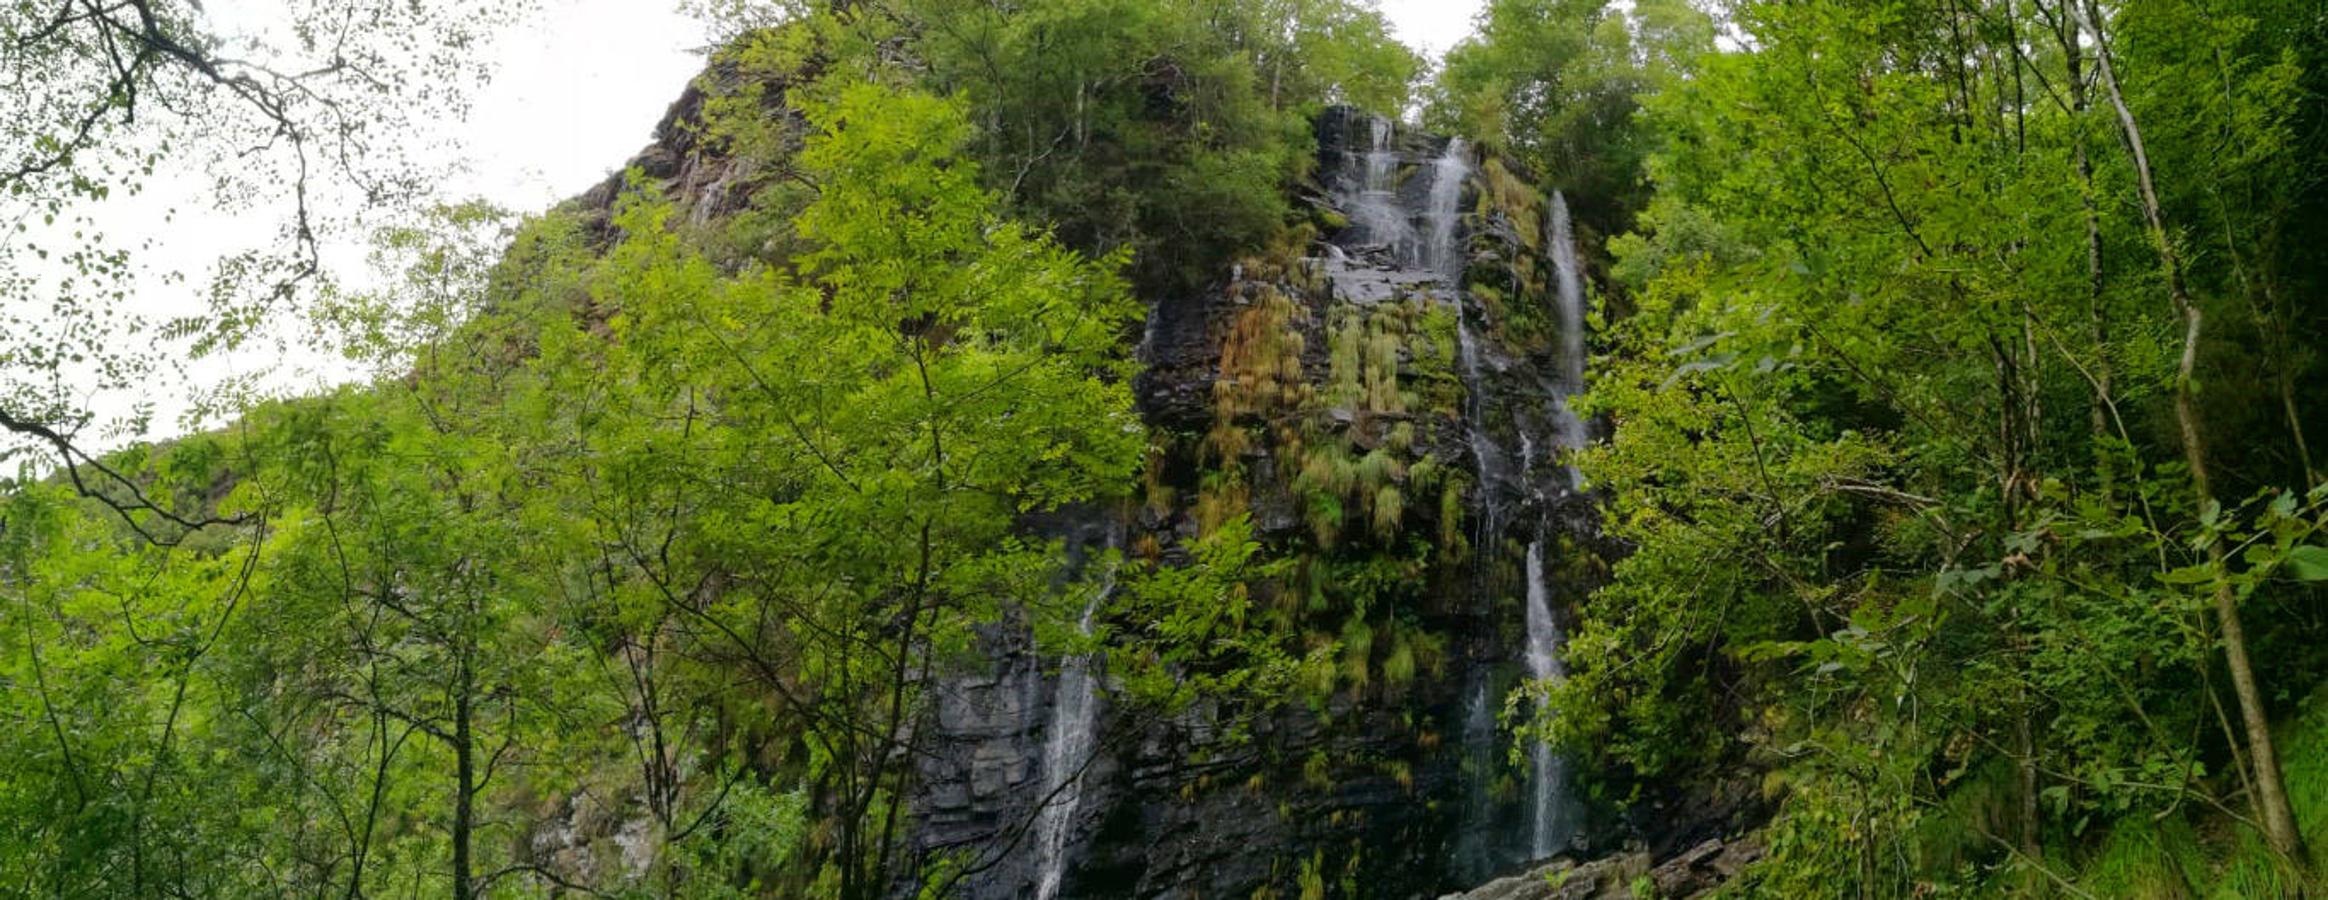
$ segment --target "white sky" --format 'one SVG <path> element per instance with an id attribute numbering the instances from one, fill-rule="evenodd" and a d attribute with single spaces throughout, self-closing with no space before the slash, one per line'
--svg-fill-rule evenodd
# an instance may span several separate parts
<path id="1" fill-rule="evenodd" d="M 401 148 L 420 165 L 449 171 L 436 201 L 453 202 L 481 199 L 517 214 L 536 213 L 578 194 L 621 167 L 651 140 L 654 125 L 701 67 L 706 28 L 677 12 L 675 0 L 539 0 L 540 10 L 484 48 L 494 69 L 490 82 L 476 94 L 466 121 L 448 112 Z M 164 170 L 136 197 L 117 197 L 95 212 L 97 222 L 118 237 L 151 242 L 136 258 L 143 269 L 137 312 L 156 319 L 201 309 L 199 290 L 209 266 L 226 254 L 267 244 L 284 211 L 277 205 L 238 211 L 216 210 L 203 172 Z M 149 437 L 162 437 L 219 422 L 179 422 L 200 392 L 240 383 L 276 393 L 304 393 L 364 376 L 358 365 L 297 342 L 263 340 L 189 363 L 182 373 L 157 374 L 155 388 L 135 397 L 90 393 L 79 400 L 103 419 L 126 413 L 141 401 L 158 409 Z M 377 284 L 367 262 L 368 235 L 344 229 L 322 235 L 323 262 L 342 285 Z M 245 16 L 264 23 L 277 0 L 265 0 L 217 14 L 226 27 L 247 27 Z M 182 272 L 190 281 L 171 287 L 161 276 Z M 297 324 L 278 322 L 278 336 L 296 334 Z M 98 445 L 118 444 L 119 436 L 99 436 Z"/>
<path id="2" fill-rule="evenodd" d="M 1474 18 L 1482 4 L 1482 0 L 1378 0 L 1380 7 L 1392 25 L 1396 37 L 1433 61 L 1455 43 L 1470 33 Z"/>
<path id="3" fill-rule="evenodd" d="M 478 100 L 472 119 L 458 130 L 466 147 L 471 176 L 451 188 L 523 212 L 535 211 L 584 190 L 625 163 L 650 140 L 652 128 L 703 63 L 698 50 L 706 40 L 701 26 L 677 12 L 669 0 L 546 0 L 538 19 L 511 32 L 495 50 L 497 74 Z"/>

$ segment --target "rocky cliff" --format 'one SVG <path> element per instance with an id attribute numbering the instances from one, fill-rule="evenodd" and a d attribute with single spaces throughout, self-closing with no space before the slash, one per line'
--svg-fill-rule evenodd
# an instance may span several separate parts
<path id="1" fill-rule="evenodd" d="M 1308 217 L 1275 246 L 1256 249 L 1208 290 L 1148 298 L 1137 395 L 1155 439 L 1144 499 L 1136 511 L 1089 510 L 1027 525 L 1067 543 L 1085 568 L 1114 548 L 1132 559 L 1176 565 L 1190 543 L 1231 516 L 1248 515 L 1269 552 L 1296 565 L 1276 599 L 1331 666 L 1300 698 L 1261 709 L 1203 704 L 1166 716 L 1127 702 L 1100 660 L 1044 657 L 1023 621 L 998 622 L 984 635 L 985 662 L 948 675 L 934 688 L 914 795 L 912 846 L 965 897 L 1298 897 L 1331 884 L 1344 896 L 1432 896 L 1611 842 L 1622 822 L 1594 817 L 1571 790 L 1563 761 L 1511 733 L 1529 710 L 1527 682 L 1559 676 L 1561 621 L 1612 552 L 1592 532 L 1589 500 L 1561 455 L 1589 437 L 1564 400 L 1584 379 L 1583 311 L 1590 291 L 1561 200 L 1491 153 L 1343 108 L 1319 117 L 1314 173 L 1297 188 Z M 701 226 L 746 207 L 754 191 L 782 182 L 782 159 L 741 159 L 700 135 L 701 90 L 689 90 L 631 169 L 680 205 L 682 221 Z M 597 223 L 627 184 L 618 176 L 571 205 Z"/>
<path id="2" fill-rule="evenodd" d="M 1430 648 L 1430 662 L 1398 684 L 1389 671 L 1346 678 L 1314 703 L 1272 711 L 1232 738 L 1211 708 L 1160 721 L 1110 701 L 1104 676 L 1095 710 L 1076 703 L 1075 673 L 1029 655 L 1024 641 L 997 641 L 997 665 L 942 689 L 933 723 L 942 752 L 923 771 L 919 841 L 926 851 L 973 847 L 983 871 L 967 881 L 970 896 L 1210 897 L 1299 892 L 1302 883 L 1360 885 L 1367 896 L 1426 896 L 1586 842 L 1589 834 L 1553 760 L 1512 762 L 1499 712 L 1528 669 L 1527 597 L 1554 606 L 1590 575 L 1591 538 L 1557 449 L 1582 437 L 1559 400 L 1580 357 L 1566 357 L 1552 239 L 1554 208 L 1521 174 L 1457 141 L 1338 108 L 1319 119 L 1316 176 L 1303 188 L 1314 220 L 1285 245 L 1244 260 L 1212 292 L 1151 299 L 1138 394 L 1161 447 L 1148 503 L 1132 521 L 1089 529 L 1087 546 L 1119 526 L 1131 547 L 1167 557 L 1227 511 L 1247 511 L 1274 551 L 1320 560 L 1407 554 L 1411 537 L 1427 548 L 1383 600 L 1397 608 L 1355 630 Z M 1529 572 L 1524 546 L 1558 543 L 1565 570 Z M 1081 728 L 1097 735 L 1086 758 L 1058 758 L 1057 735 Z M 1044 808 L 1069 819 L 1065 838 L 1045 841 Z M 1333 471 L 1343 464 L 1362 471 L 1339 485 Z"/>

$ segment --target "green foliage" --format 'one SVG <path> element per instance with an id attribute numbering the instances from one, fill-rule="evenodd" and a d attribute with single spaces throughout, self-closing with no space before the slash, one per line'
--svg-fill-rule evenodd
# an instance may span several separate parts
<path id="1" fill-rule="evenodd" d="M 1479 14 L 1476 32 L 1449 51 L 1432 87 L 1427 123 L 1445 131 L 1474 136 L 1508 152 L 1548 182 L 1563 187 L 1586 221 L 1612 232 L 1629 224 L 1630 215 L 1648 199 L 1641 165 L 1656 135 L 1631 124 L 1641 96 L 1682 78 L 1700 54 L 1713 50 L 1715 23 L 1687 0 L 1649 0 L 1613 10 L 1607 0 L 1491 0 Z"/>
<path id="2" fill-rule="evenodd" d="M 1283 698 L 1304 673 L 1332 663 L 1323 651 L 1300 656 L 1278 641 L 1266 609 L 1256 609 L 1254 590 L 1288 574 L 1290 561 L 1265 559 L 1251 533 L 1249 517 L 1239 515 L 1194 542 L 1190 565 L 1162 569 L 1134 582 L 1124 611 L 1129 618 L 1147 623 L 1153 639 L 1121 657 L 1136 664 L 1125 675 L 1127 687 L 1136 696 L 1172 709 L 1207 697 L 1236 696 Z"/>
<path id="3" fill-rule="evenodd" d="M 637 448 L 571 463 L 618 510 L 687 510 L 604 520 L 592 542 L 619 545 L 653 621 L 672 614 L 713 626 L 711 648 L 740 657 L 806 739 L 798 776 L 848 798 L 822 825 L 829 844 L 812 848 L 841 895 L 874 892 L 895 876 L 890 806 L 902 795 L 898 723 L 914 714 L 925 672 L 966 652 L 971 625 L 998 620 L 1005 605 L 1029 606 L 1064 619 L 1040 586 L 1058 551 L 1012 535 L 1019 515 L 1121 497 L 1142 449 L 1117 336 L 1131 312 L 1113 259 L 1090 262 L 996 215 L 997 201 L 980 187 L 977 167 L 956 155 L 971 135 L 959 102 L 862 83 L 838 85 L 801 104 L 815 132 L 799 162 L 821 188 L 794 226 L 816 248 L 796 261 L 805 285 L 764 267 L 724 275 L 675 239 L 660 205 L 635 203 L 618 223 L 628 236 L 595 276 L 613 313 L 606 343 L 572 325 L 557 341 L 544 336 L 544 361 L 563 378 L 554 393 L 586 401 L 544 411 L 576 447 Z M 701 610 L 675 585 L 726 582 Z M 859 652 L 872 645 L 901 647 L 919 662 Z M 758 488 L 703 491 L 744 478 Z M 867 742 L 855 729 L 896 736 Z"/>
<path id="4" fill-rule="evenodd" d="M 894 55 L 910 54 L 916 82 L 932 92 L 967 96 L 990 186 L 1007 194 L 1019 214 L 1053 226 L 1064 242 L 1087 252 L 1134 251 L 1134 280 L 1148 290 L 1192 290 L 1214 281 L 1230 261 L 1263 245 L 1291 216 L 1284 188 L 1306 173 L 1313 148 L 1307 119 L 1327 103 L 1354 103 L 1388 114 L 1403 108 L 1420 60 L 1391 38 L 1379 12 L 1356 0 L 1210 0 L 1160 4 L 1149 0 L 1051 0 L 1006 6 L 957 0 L 913 0 L 869 10 L 821 16 L 816 23 L 839 70 L 895 78 Z"/>
<path id="5" fill-rule="evenodd" d="M 700 2 L 734 31 L 703 80 L 684 196 L 631 174 L 612 205 L 522 221 L 472 203 L 379 234 L 380 291 L 328 294 L 307 310 L 372 382 L 248 408 L 234 428 L 92 460 L 40 423 L 69 421 L 44 385 L 91 359 L 114 389 L 134 383 L 133 353 L 71 354 L 118 334 L 67 295 L 62 337 L 0 346 L 0 427 L 46 441 L 72 471 L 21 470 L 0 501 L 0 885 L 33 896 L 605 895 L 686 897 L 946 895 L 985 861 L 964 850 L 918 857 L 904 822 L 935 680 L 982 667 L 980 636 L 1023 624 L 1045 654 L 1103 654 L 1110 688 L 1146 712 L 1212 721 L 1223 747 L 1255 743 L 1257 717 L 1303 701 L 1327 728 L 1446 675 L 1445 583 L 1509 565 L 1502 547 L 1470 547 L 1470 477 L 1439 456 L 1462 415 L 1454 307 L 1424 298 L 1337 306 L 1305 258 L 1330 216 L 1295 207 L 1314 157 L 1309 118 L 1331 102 L 1401 112 L 1422 64 L 1360 0 L 916 0 L 871 6 Z M 2000 4 L 1747 0 L 1717 24 L 1686 0 L 1493 0 L 1429 85 L 1425 120 L 1490 146 L 1473 212 L 1526 252 L 1467 288 L 1508 347 L 1548 349 L 1543 203 L 1554 185 L 1579 209 L 1604 366 L 1579 406 L 1615 427 L 1578 459 L 1621 557 L 1578 611 L 1565 679 L 1508 708 L 1514 734 L 1556 738 L 1610 805 L 1673 781 L 1760 778 L 1770 855 L 1732 890 L 1785 897 L 2083 892 L 2111 896 L 2276 896 L 2314 889 L 2328 850 L 2328 720 L 2305 695 L 2328 671 L 2315 605 L 2328 574 L 2328 497 L 2308 448 L 2321 375 L 2326 26 L 2287 0 Z M 209 42 L 87 69 L 112 12 L 59 18 L 44 35 L 18 10 L 22 85 L 71 88 L 0 131 L 36 167 L 0 182 L 45 213 L 132 186 L 67 128 L 84 112 L 113 136 L 141 98 L 266 97 L 388 59 L 362 46 L 318 75 L 172 80 Z M 1133 409 L 1128 345 L 1141 305 L 1221 285 L 1210 422 L 1151 437 Z M 1136 502 L 1156 521 L 1192 516 L 1080 567 L 1032 524 L 1065 514 L 1126 518 Z M 2309 859 L 2251 828 L 2272 765 L 2238 715 L 2280 718 L 2280 768 Z M 1267 895 L 1363 894 L 1357 846 L 1277 860 Z M 1285 758 L 1311 790 L 1354 772 L 1418 789 L 1413 758 Z M 165 333 L 229 344 L 265 312 L 234 295 Z M 63 260 L 117 302 L 127 258 L 93 241 Z M 427 3 L 382 17 L 465 36 Z M 304 105 L 263 152 L 307 148 Z M 173 3 L 141 35 L 196 34 Z"/>
<path id="6" fill-rule="evenodd" d="M 508 237 L 488 209 L 449 209 L 437 229 L 390 232 L 380 246 L 405 275 L 389 294 L 336 300 L 348 352 L 385 373 L 380 383 L 253 411 L 238 429 L 140 461 L 162 485 L 228 486 L 206 501 L 250 524 L 213 526 L 172 550 L 129 542 L 50 488 L 22 483 L 9 490 L 7 591 L 37 604 L 11 608 L 9 626 L 41 651 L 10 653 L 14 700 L 54 711 L 48 731 L 25 731 L 24 766 L 6 780 L 16 834 L 0 859 L 15 884 L 235 896 L 263 883 L 359 894 L 448 880 L 464 898 L 550 884 L 522 849 L 538 828 L 562 835 L 550 865 L 661 895 L 877 894 L 914 862 L 890 849 L 921 686 L 1007 606 L 1057 618 L 1059 548 L 1018 538 L 1020 516 L 1123 498 L 1143 446 L 1118 335 L 1134 314 L 1114 257 L 1090 261 L 1009 220 L 960 150 L 971 134 L 958 101 L 853 83 L 802 104 L 814 130 L 798 161 L 818 189 L 791 232 L 810 246 L 789 273 L 762 265 L 723 270 L 681 237 L 669 206 L 645 195 L 623 200 L 602 259 L 584 254 L 558 220 L 528 225 L 498 268 L 480 262 Z M 1175 602 L 1217 608 L 1191 581 Z"/>
<path id="7" fill-rule="evenodd" d="M 2200 852 L 2196 835 L 2180 817 L 2154 823 L 2140 819 L 2120 822 L 2110 829 L 2094 859 L 2085 865 L 2084 887 L 2100 896 L 2169 900 L 2199 896 L 2198 886 L 2208 881 L 2203 863 L 2193 858 Z"/>
<path id="8" fill-rule="evenodd" d="M 2283 699 L 2321 676 L 2310 617 L 2289 614 L 2319 577 L 2321 502 L 2297 426 L 2270 422 L 2302 368 L 2288 343 L 2258 364 L 2248 335 L 2187 338 L 2176 289 L 2208 318 L 2293 322 L 2268 296 L 2313 276 L 2268 237 L 2294 225 L 2295 207 L 2218 204 L 2229 184 L 2303 192 L 2317 166 L 2290 157 L 2294 112 L 2260 99 L 2287 96 L 2321 36 L 2257 26 L 2295 13 L 2267 2 L 2221 11 L 2162 1 L 2121 6 L 2102 27 L 2150 152 L 2147 171 L 2128 153 L 2081 27 L 2064 9 L 1751 2 L 1734 10 L 1742 49 L 1699 56 L 1645 99 L 1655 188 L 1636 233 L 1609 243 L 1632 312 L 1601 335 L 1616 349 L 1583 405 L 1614 420 L 1613 439 L 1580 462 L 1609 496 L 1604 526 L 1634 549 L 1581 613 L 1554 730 L 1618 798 L 1638 783 L 1756 767 L 1781 809 L 1750 891 L 1790 897 L 2041 890 L 2075 874 L 2082 848 L 2109 896 L 2239 881 L 2243 892 L 2286 889 L 2285 866 L 2233 863 L 2212 874 L 2191 869 L 2190 838 L 2138 824 L 2196 807 L 2252 811 L 2253 755 L 2224 675 L 2221 607 L 2249 622 L 2243 648 Z M 1529 19 L 1540 41 L 1587 47 L 1594 12 Z M 2175 405 L 2186 351 L 2202 373 L 2195 419 Z M 2143 210 L 2149 178 L 2175 230 L 2160 236 Z"/>

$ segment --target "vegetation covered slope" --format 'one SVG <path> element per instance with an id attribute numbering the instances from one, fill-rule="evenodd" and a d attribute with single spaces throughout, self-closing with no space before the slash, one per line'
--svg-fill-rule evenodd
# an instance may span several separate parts
<path id="1" fill-rule="evenodd" d="M 1460 489 L 1408 499 L 1390 457 L 1338 447 L 1303 476 L 1329 502 L 1299 522 L 1336 564 L 1305 566 L 1257 537 L 1234 476 L 1246 431 L 1208 433 L 1203 534 L 1182 547 L 1127 547 L 1098 571 L 1027 525 L 1047 514 L 1154 499 L 1159 447 L 1192 436 L 1153 435 L 1133 408 L 1139 304 L 1210 290 L 1236 260 L 1289 262 L 1308 250 L 1312 118 L 1329 103 L 1401 110 L 1481 141 L 1574 199 L 1598 261 L 1596 358 L 1587 404 L 1610 438 L 1575 459 L 1626 552 L 1576 609 L 1555 711 L 1528 728 L 1565 748 L 1605 812 L 1680 786 L 1748 780 L 1773 804 L 1768 854 L 1728 889 L 1770 895 L 2292 896 L 2328 866 L 2328 706 L 2319 583 L 2328 582 L 2328 494 L 2314 449 L 2328 268 L 2328 12 L 2302 0 L 1745 0 L 1708 13 L 1675 0 L 1490 0 L 1476 33 L 1418 85 L 1421 63 L 1360 3 L 949 0 L 783 8 L 776 27 L 741 28 L 675 121 L 700 158 L 653 160 L 579 204 L 508 229 L 490 210 L 456 208 L 384 238 L 405 279 L 375 297 L 326 297 L 313 308 L 374 369 L 373 382 L 249 409 L 232 428 L 98 459 L 74 449 L 70 414 L 0 409 L 59 456 L 30 464 L 0 492 L 0 885 L 31 896 L 946 896 L 977 875 L 978 854 L 920 854 L 907 801 L 937 674 L 975 664 L 983 628 L 1017 617 L 1049 652 L 1105 652 L 1112 677 L 1157 712 L 1356 696 L 1427 672 L 1444 639 L 1363 600 L 1466 552 Z M 1328 369 L 1361 409 L 1398 407 L 1401 342 L 1412 330 L 1448 365 L 1445 314 L 1334 326 Z M 1286 302 L 1249 307 L 1212 400 L 1234 418 L 1276 409 L 1239 387 L 1296 390 Z M 1370 894 L 1317 858 L 1290 860 L 1265 890 L 1312 896 Z M 73 5 L 129 46 L 164 33 L 124 17 L 155 4 Z M 139 75 L 100 92 L 100 112 L 133 100 Z M 708 4 L 764 27 L 774 5 Z M 105 73 L 98 39 L 58 52 Z M 1095 593 L 1114 607 L 1093 629 L 1074 628 Z M 1059 574 L 1117 571 L 1107 590 Z"/>
<path id="2" fill-rule="evenodd" d="M 1414 61 L 1356 6 L 1047 5 L 1027 12 L 938 3 L 806 14 L 723 48 L 683 127 L 728 179 L 673 198 L 659 173 L 632 172 L 599 209 L 570 208 L 507 230 L 491 211 L 466 206 L 383 236 L 382 252 L 405 276 L 378 296 L 327 297 L 317 311 L 380 376 L 375 382 L 249 409 L 234 427 L 80 464 L 112 476 L 11 482 L 5 536 L 12 644 L 6 688 L 26 717 L 8 728 L 0 880 L 30 893 L 84 896 L 390 895 L 527 896 L 567 891 L 696 896 L 879 896 L 963 877 L 950 860 L 907 852 L 908 794 L 932 677 L 967 666 L 975 630 L 1009 617 L 1072 623 L 1084 592 L 1059 588 L 1064 548 L 1022 526 L 1063 508 L 1120 506 L 1137 486 L 1147 434 L 1129 399 L 1138 316 L 1127 278 L 1176 287 L 1276 233 L 1310 157 L 1309 114 L 1352 93 L 1402 97 Z M 1141 679 L 1137 660 L 1214 653 L 1250 544 L 1230 526 L 1169 572 L 1123 593 L 1156 626 L 1128 639 L 1120 672 L 1168 705 L 1188 699 L 1174 678 Z M 1093 638 L 1044 633 L 1071 650 Z"/>
<path id="3" fill-rule="evenodd" d="M 1644 102 L 1659 147 L 1647 166 L 1656 191 L 1635 234 L 1613 241 L 1614 275 L 1638 312 L 1610 325 L 1593 401 L 1615 434 L 1583 462 L 1609 497 L 1608 526 L 1637 549 L 1583 611 L 1556 727 L 1620 795 L 1629 784 L 1739 763 L 1767 770 L 1766 791 L 1784 798 L 1754 890 L 1791 895 L 1897 895 L 1955 888 L 1994 892 L 2133 894 L 2115 860 L 2150 841 L 2199 853 L 2183 822 L 2199 822 L 2290 886 L 2319 849 L 2316 743 L 2289 743 L 2270 728 L 2301 714 L 2322 677 L 2319 606 L 2328 500 L 2311 448 L 2319 437 L 2323 187 L 2322 12 L 2315 4 L 2063 1 L 2014 3 L 1742 3 L 1733 14 L 1738 50 L 1714 54 Z M 2246 875 L 2192 862 L 2189 887 L 2269 895 Z M 2177 896 L 2189 889 L 2145 873 L 2139 890 Z"/>

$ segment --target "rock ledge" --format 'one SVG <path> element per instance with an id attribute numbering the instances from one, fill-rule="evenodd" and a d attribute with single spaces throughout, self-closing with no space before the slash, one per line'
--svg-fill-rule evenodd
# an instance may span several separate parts
<path id="1" fill-rule="evenodd" d="M 1634 900 L 1636 887 L 1646 878 L 1656 898 L 1687 898 L 1708 895 L 1763 855 L 1764 848 L 1753 839 L 1709 839 L 1686 851 L 1654 864 L 1648 853 L 1634 850 L 1581 863 L 1561 859 L 1518 875 L 1501 878 L 1464 893 L 1446 895 L 1440 900 Z"/>

